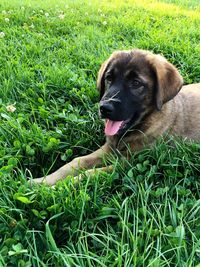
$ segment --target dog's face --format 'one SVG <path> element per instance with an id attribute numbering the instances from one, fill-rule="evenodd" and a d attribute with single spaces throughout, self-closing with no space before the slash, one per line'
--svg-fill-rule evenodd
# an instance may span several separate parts
<path id="1" fill-rule="evenodd" d="M 101 98 L 100 105 L 100 113 L 102 118 L 106 119 L 105 133 L 109 136 L 117 134 L 120 135 L 124 134 L 130 128 L 139 124 L 146 115 L 156 109 L 161 110 L 162 105 L 174 97 L 180 89 L 182 85 L 182 79 L 175 67 L 168 62 L 162 57 L 143 50 L 133 50 L 129 51 L 120 51 L 114 52 L 108 60 L 103 63 L 99 72 L 97 83 L 100 93 Z"/>

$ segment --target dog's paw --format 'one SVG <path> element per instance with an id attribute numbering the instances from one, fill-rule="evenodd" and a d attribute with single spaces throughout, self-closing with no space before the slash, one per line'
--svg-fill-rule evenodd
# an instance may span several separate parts
<path id="1" fill-rule="evenodd" d="M 41 177 L 43 178 L 39 178 L 29 179 L 28 183 L 31 185 L 38 184 L 48 184 L 45 177 Z"/>
<path id="2" fill-rule="evenodd" d="M 45 184 L 51 186 L 55 185 L 57 181 L 56 177 L 54 176 L 56 175 L 49 175 L 39 178 L 30 179 L 29 182 L 30 185 L 39 184 Z"/>

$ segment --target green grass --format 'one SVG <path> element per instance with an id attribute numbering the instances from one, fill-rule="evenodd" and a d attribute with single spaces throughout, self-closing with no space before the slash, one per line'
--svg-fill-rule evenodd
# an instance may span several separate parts
<path id="1" fill-rule="evenodd" d="M 116 49 L 141 48 L 164 54 L 170 61 L 178 67 L 186 83 L 200 82 L 200 66 L 199 62 L 200 48 L 200 5 L 198 0 L 168 1 L 62 1 L 38 0 L 32 1 L 0 1 L 0 31 L 6 34 L 0 40 L 0 65 L 1 69 L 0 82 L 0 171 L 0 266 L 59 266 L 150 267 L 176 266 L 181 267 L 197 267 L 200 261 L 200 144 L 181 140 L 159 141 L 155 147 L 132 155 L 130 161 L 125 164 L 118 159 L 114 162 L 116 167 L 112 174 L 101 173 L 93 177 L 86 177 L 77 185 L 70 178 L 60 182 L 53 188 L 42 185 L 30 187 L 27 182 L 27 177 L 36 177 L 56 169 L 73 158 L 93 151 L 104 142 L 103 131 L 103 124 L 98 116 L 98 93 L 96 89 L 96 76 L 101 63 Z M 7 110 L 7 105 L 14 105 L 16 109 L 13 113 Z"/>

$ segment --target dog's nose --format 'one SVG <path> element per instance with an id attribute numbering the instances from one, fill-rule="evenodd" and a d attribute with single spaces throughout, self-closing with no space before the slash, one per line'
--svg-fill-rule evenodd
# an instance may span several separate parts
<path id="1" fill-rule="evenodd" d="M 106 102 L 108 103 L 100 103 L 100 109 L 101 115 L 105 117 L 113 112 L 114 108 L 114 106 L 110 103 Z"/>

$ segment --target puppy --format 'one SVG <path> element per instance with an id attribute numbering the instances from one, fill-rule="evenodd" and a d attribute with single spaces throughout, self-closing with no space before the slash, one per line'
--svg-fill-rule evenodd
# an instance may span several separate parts
<path id="1" fill-rule="evenodd" d="M 63 179 L 69 175 L 77 175 L 80 169 L 86 170 L 103 164 L 103 160 L 104 156 L 117 150 L 123 155 L 127 155 L 127 147 L 133 151 L 140 150 L 147 145 L 153 144 L 157 138 L 167 133 L 173 135 L 194 140 L 200 140 L 200 83 L 183 86 L 183 80 L 177 69 L 163 57 L 144 50 L 136 49 L 124 51 L 116 51 L 103 63 L 99 71 L 97 82 L 97 86 L 100 92 L 100 113 L 102 118 L 105 119 L 105 127 L 106 143 L 99 149 L 91 154 L 82 157 L 76 158 L 53 173 L 45 177 L 34 179 L 33 181 L 39 183 L 44 182 L 51 185 L 55 184 L 58 180 Z M 111 166 L 102 169 L 113 170 Z"/>

